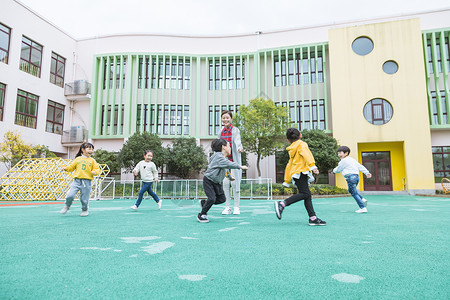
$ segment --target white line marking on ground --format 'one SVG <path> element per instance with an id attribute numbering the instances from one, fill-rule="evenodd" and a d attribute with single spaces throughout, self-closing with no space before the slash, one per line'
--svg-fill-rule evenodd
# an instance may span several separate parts
<path id="1" fill-rule="evenodd" d="M 236 229 L 238 227 L 228 227 L 230 228 L 226 228 L 218 230 L 220 232 L 228 231 Z"/>
<path id="2" fill-rule="evenodd" d="M 202 279 L 206 277 L 206 275 L 178 275 L 178 278 L 184 280 L 195 281 L 199 281 L 204 280 Z"/>
<path id="3" fill-rule="evenodd" d="M 142 251 L 144 251 L 150 254 L 154 254 L 161 253 L 165 250 L 175 245 L 176 244 L 171 242 L 165 241 L 157 243 L 144 247 L 141 247 Z"/>
<path id="4" fill-rule="evenodd" d="M 343 273 L 338 273 L 340 274 L 335 274 L 331 276 L 334 279 L 340 282 L 347 283 L 359 283 L 360 281 L 365 279 L 365 278 L 360 276 L 351 274 Z"/>
<path id="5" fill-rule="evenodd" d="M 151 240 L 158 239 L 161 237 L 155 236 L 149 236 L 147 237 L 121 237 L 122 241 L 126 243 L 141 243 L 142 241 L 146 241 Z"/>
<path id="6" fill-rule="evenodd" d="M 134 257 L 132 258 L 139 256 L 136 254 L 132 254 L 134 255 L 130 255 L 129 257 Z"/>
<path id="7" fill-rule="evenodd" d="M 181 237 L 181 239 L 194 240 L 198 239 L 200 238 L 188 237 Z"/>
<path id="8" fill-rule="evenodd" d="M 78 249 L 85 250 L 96 250 L 105 251 L 113 249 L 111 248 L 107 248 L 91 247 L 82 247 Z"/>
<path id="9" fill-rule="evenodd" d="M 242 222 L 237 225 L 247 225 L 251 223 L 249 222 Z"/>
<path id="10" fill-rule="evenodd" d="M 361 243 L 365 244 L 374 243 L 374 241 L 364 241 Z"/>

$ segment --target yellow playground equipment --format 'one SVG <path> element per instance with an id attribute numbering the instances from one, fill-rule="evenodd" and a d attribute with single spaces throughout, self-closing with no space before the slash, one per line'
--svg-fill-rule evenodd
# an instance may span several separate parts
<path id="1" fill-rule="evenodd" d="M 33 158 L 31 159 L 23 159 L 19 162 L 0 178 L 0 200 L 7 201 L 51 201 L 64 199 L 67 192 L 73 180 L 71 173 L 61 171 L 62 167 L 68 166 L 72 161 L 71 159 L 53 158 Z M 99 164 L 102 172 L 99 176 L 94 177 L 90 199 L 91 198 L 95 199 L 98 192 L 98 188 L 103 180 L 109 173 L 109 167 L 105 164 Z"/>

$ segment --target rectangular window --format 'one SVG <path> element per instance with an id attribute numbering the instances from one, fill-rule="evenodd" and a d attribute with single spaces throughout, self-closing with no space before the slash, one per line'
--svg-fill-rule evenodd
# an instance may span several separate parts
<path id="1" fill-rule="evenodd" d="M 433 57 L 433 51 L 432 39 L 430 38 L 427 39 L 427 68 L 428 74 L 434 74 L 433 63 L 434 62 L 436 62 L 437 70 L 438 74 L 443 72 L 443 62 L 447 63 L 448 66 L 450 66 L 449 63 L 448 50 L 449 52 L 448 45 L 448 37 L 445 37 L 444 40 L 445 44 L 444 49 L 445 53 L 441 53 L 441 40 L 440 33 L 436 33 L 435 38 L 435 43 L 434 52 L 435 56 Z M 447 55 L 444 59 L 443 56 L 442 58 L 443 54 Z"/>
<path id="2" fill-rule="evenodd" d="M 20 63 L 19 69 L 37 77 L 40 77 L 42 57 L 43 46 L 42 46 L 28 38 L 24 36 L 22 38 L 21 52 Z"/>
<path id="3" fill-rule="evenodd" d="M 5 99 L 6 91 L 6 85 L 2 83 L 0 83 L 0 121 L 3 121 L 3 115 Z"/>
<path id="4" fill-rule="evenodd" d="M 227 60 L 226 58 L 221 60 L 209 60 L 209 90 L 222 90 L 245 89 L 245 80 L 244 76 L 245 72 L 245 67 L 244 60 L 241 65 L 240 59 L 230 58 Z"/>
<path id="5" fill-rule="evenodd" d="M 15 118 L 15 124 L 31 128 L 36 128 L 38 107 L 38 103 L 39 97 L 33 94 L 20 90 L 18 90 L 16 107 Z"/>
<path id="6" fill-rule="evenodd" d="M 107 60 L 105 59 L 104 69 L 103 80 L 103 89 L 106 89 L 106 82 L 108 71 L 109 73 L 109 89 L 113 88 L 114 79 L 115 81 L 115 87 L 116 89 L 120 89 L 120 82 L 121 78 L 120 75 L 122 71 L 122 88 L 125 88 L 126 75 L 127 63 L 126 58 L 123 58 L 123 64 L 120 57 L 116 59 L 116 64 L 114 67 L 114 63 L 113 59 L 115 58 L 111 58 L 110 66 L 109 67 L 109 71 L 108 69 Z"/>
<path id="7" fill-rule="evenodd" d="M 63 128 L 64 116 L 64 112 L 65 106 L 50 100 L 48 101 L 47 112 L 47 116 L 46 131 L 49 132 L 58 134 L 62 134 Z"/>
<path id="8" fill-rule="evenodd" d="M 325 112 L 324 99 L 319 99 L 319 111 L 317 111 L 317 98 L 312 100 L 297 101 L 283 102 L 278 102 L 274 104 L 278 105 L 282 105 L 284 107 L 288 107 L 291 121 L 294 124 L 293 127 L 296 127 L 300 130 L 309 129 L 318 129 L 325 130 Z"/>
<path id="9" fill-rule="evenodd" d="M 0 23 L 0 62 L 2 62 L 7 64 L 8 62 L 9 53 L 9 49 L 11 33 L 11 29 L 8 27 Z"/>
<path id="10" fill-rule="evenodd" d="M 108 110 L 105 112 L 105 107 L 105 105 L 102 105 L 101 126 L 101 135 L 105 134 L 110 136 L 111 132 L 111 126 L 112 128 L 112 134 L 115 135 L 119 134 L 123 134 L 124 118 L 124 106 L 122 103 L 121 110 L 121 120 L 120 133 L 118 130 L 119 107 L 119 105 L 115 105 L 114 112 L 114 121 L 112 127 L 111 124 L 111 112 L 112 106 L 108 104 Z M 104 132 L 104 126 L 103 126 L 105 119 L 105 113 L 108 114 L 106 116 L 107 120 L 106 127 L 106 132 Z"/>
<path id="11" fill-rule="evenodd" d="M 156 88 L 156 83 L 158 78 L 158 84 L 157 88 L 164 89 L 180 89 L 178 90 L 186 89 L 186 90 L 190 89 L 190 63 L 187 59 L 185 62 L 181 59 L 177 60 L 175 56 L 170 63 L 170 59 L 166 59 L 165 65 L 162 57 L 157 63 L 157 59 L 152 59 L 151 86 L 152 89 Z M 149 59 L 146 59 L 145 66 L 146 67 L 142 68 L 143 60 L 140 58 L 139 67 L 139 88 L 145 87 L 148 88 L 148 81 L 150 77 L 149 70 Z M 141 82 L 145 77 L 145 85 Z"/>
<path id="12" fill-rule="evenodd" d="M 308 52 L 302 54 L 302 55 L 296 53 L 295 60 L 290 55 L 288 58 L 286 64 L 286 56 L 282 55 L 280 62 L 279 56 L 274 56 L 274 86 L 280 86 L 293 85 L 295 84 L 322 83 L 324 79 L 323 76 L 323 59 L 322 52 L 319 51 L 316 59 L 314 51 L 310 53 L 308 59 Z"/>
<path id="13" fill-rule="evenodd" d="M 439 110 L 441 111 L 438 111 L 438 103 L 435 91 L 431 91 L 432 101 L 432 111 L 433 115 L 432 122 L 433 125 L 440 125 L 447 124 L 447 119 L 446 102 L 445 91 L 440 91 L 440 105 Z M 442 123 L 439 122 L 439 113 L 442 117 Z"/>
<path id="14" fill-rule="evenodd" d="M 442 178 L 446 178 L 450 177 L 450 146 L 434 146 L 436 147 L 432 147 L 433 163 L 435 176 L 435 181 L 436 183 L 440 183 L 442 179 Z"/>
<path id="15" fill-rule="evenodd" d="M 184 106 L 184 110 L 183 123 L 184 127 L 183 134 L 185 135 L 189 135 L 189 127 L 190 121 L 189 106 Z"/>
<path id="16" fill-rule="evenodd" d="M 66 59 L 59 55 L 53 52 L 52 53 L 51 59 L 50 78 L 50 82 L 58 86 L 63 87 L 64 81 L 65 67 L 65 63 Z"/>

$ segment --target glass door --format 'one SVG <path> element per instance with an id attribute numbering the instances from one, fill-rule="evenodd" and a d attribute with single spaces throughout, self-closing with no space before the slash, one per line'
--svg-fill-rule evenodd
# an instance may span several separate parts
<path id="1" fill-rule="evenodd" d="M 372 175 L 372 178 L 369 179 L 364 176 L 364 190 L 369 191 L 392 191 L 392 177 L 390 155 L 390 151 L 378 151 L 376 152 L 362 152 L 362 160 L 363 164 L 369 171 Z"/>

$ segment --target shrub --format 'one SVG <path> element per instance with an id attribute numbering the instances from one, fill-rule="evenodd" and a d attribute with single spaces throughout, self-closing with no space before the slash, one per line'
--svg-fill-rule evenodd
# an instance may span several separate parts
<path id="1" fill-rule="evenodd" d="M 329 195 L 348 194 L 348 190 L 344 189 L 338 187 L 325 184 L 314 184 L 310 185 L 310 190 L 313 195 Z M 294 187 L 287 188 L 281 184 L 273 184 L 272 189 L 272 194 L 275 196 L 289 196 L 294 194 L 297 193 L 297 189 Z"/>

